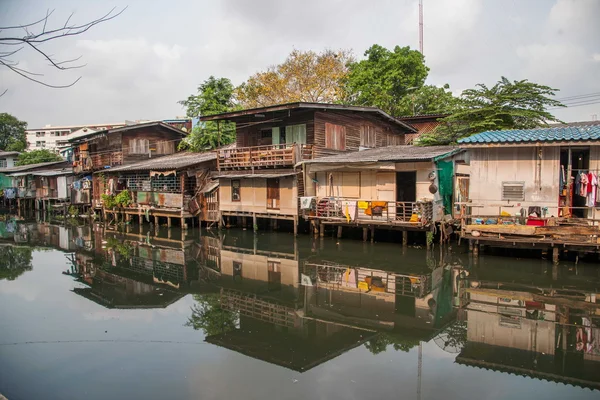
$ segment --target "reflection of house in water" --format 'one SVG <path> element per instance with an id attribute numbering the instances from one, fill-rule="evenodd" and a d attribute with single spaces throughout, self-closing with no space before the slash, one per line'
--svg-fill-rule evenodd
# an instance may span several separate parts
<path id="1" fill-rule="evenodd" d="M 563 289 L 559 287 L 545 287 L 541 284 L 526 285 L 521 283 L 492 282 L 481 279 L 473 279 L 464 287 L 467 294 L 463 317 L 467 320 L 466 343 L 455 361 L 461 364 L 585 387 L 600 389 L 600 311 L 600 307 L 596 302 L 596 293 L 585 288 L 579 289 L 573 285 Z"/>
<path id="2" fill-rule="evenodd" d="M 307 308 L 309 315 L 386 331 L 400 330 L 405 334 L 409 333 L 424 340 L 431 337 L 454 318 L 451 303 L 452 290 L 449 270 L 439 267 L 432 271 L 388 271 L 368 268 L 327 264 L 314 264 L 306 263 L 302 281 L 311 286 L 307 287 Z"/>
<path id="3" fill-rule="evenodd" d="M 183 297 L 182 293 L 150 283 L 135 279 L 96 267 L 92 261 L 91 257 L 78 255 L 77 260 L 79 267 L 79 281 L 89 287 L 83 287 L 73 288 L 73 292 L 108 308 L 164 308 Z"/>

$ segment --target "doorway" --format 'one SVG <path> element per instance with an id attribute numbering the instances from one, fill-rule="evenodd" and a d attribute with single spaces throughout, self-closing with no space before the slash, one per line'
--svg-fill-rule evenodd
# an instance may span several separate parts
<path id="1" fill-rule="evenodd" d="M 396 172 L 396 201 L 401 202 L 416 202 L 416 171 L 410 171 L 406 172 Z"/>
<path id="2" fill-rule="evenodd" d="M 278 178 L 267 178 L 267 209 L 273 209 L 278 210 L 280 207 L 280 183 Z"/>
<path id="3" fill-rule="evenodd" d="M 587 202 L 587 196 L 582 196 L 582 192 L 587 195 L 587 191 L 580 191 L 581 187 L 579 183 L 581 174 L 588 174 L 589 170 L 590 154 L 589 148 L 572 148 L 562 149 L 560 155 L 560 160 L 561 168 L 559 182 L 560 187 L 559 198 L 559 216 L 564 217 L 569 217 L 586 218 L 588 213 L 586 208 Z M 571 179 L 564 179 L 570 175 Z"/>

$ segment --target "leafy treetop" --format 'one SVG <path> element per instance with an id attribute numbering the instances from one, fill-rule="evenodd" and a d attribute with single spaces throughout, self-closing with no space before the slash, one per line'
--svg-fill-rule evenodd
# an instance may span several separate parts
<path id="1" fill-rule="evenodd" d="M 26 165 L 46 162 L 59 161 L 64 160 L 60 156 L 47 149 L 41 149 L 39 150 L 34 150 L 29 152 L 25 152 L 20 154 L 17 160 L 17 166 Z"/>
<path id="2" fill-rule="evenodd" d="M 27 126 L 27 123 L 18 119 L 10 114 L 6 113 L 0 113 L 0 149 L 7 151 L 24 151 L 27 146 L 26 135 L 25 130 Z"/>

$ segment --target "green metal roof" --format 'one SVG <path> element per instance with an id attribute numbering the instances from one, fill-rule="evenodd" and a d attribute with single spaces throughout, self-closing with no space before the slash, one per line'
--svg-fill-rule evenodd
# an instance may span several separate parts
<path id="1" fill-rule="evenodd" d="M 512 143 L 516 144 L 521 143 L 550 142 L 581 141 L 591 141 L 600 140 L 600 122 L 596 125 L 568 126 L 515 130 L 493 131 L 487 131 L 465 138 L 459 140 L 459 144 L 471 145 L 482 144 L 507 143 Z"/>

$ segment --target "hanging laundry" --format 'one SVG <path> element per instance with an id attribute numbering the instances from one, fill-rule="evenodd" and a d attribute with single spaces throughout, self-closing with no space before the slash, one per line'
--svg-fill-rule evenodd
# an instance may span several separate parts
<path id="1" fill-rule="evenodd" d="M 597 189 L 598 185 L 598 181 L 597 176 L 593 173 L 591 171 L 588 175 L 589 182 L 588 189 L 587 199 L 586 204 L 587 207 L 594 207 L 596 203 Z"/>
<path id="2" fill-rule="evenodd" d="M 587 174 L 584 173 L 580 173 L 580 188 L 578 193 L 581 197 L 585 197 L 587 196 L 588 184 L 588 178 Z"/>
<path id="3" fill-rule="evenodd" d="M 310 276 L 303 274 L 301 274 L 301 285 L 306 286 L 312 286 L 314 285 L 312 280 Z"/>
<path id="4" fill-rule="evenodd" d="M 344 273 L 342 282 L 342 286 L 346 287 L 355 288 L 357 287 L 356 270 L 352 268 L 348 268 L 345 273 Z"/>
<path id="5" fill-rule="evenodd" d="M 357 203 L 357 207 L 360 209 L 365 210 L 369 208 L 369 202 L 365 201 L 358 201 Z"/>
<path id="6" fill-rule="evenodd" d="M 343 201 L 342 204 L 342 208 L 345 218 L 346 216 L 347 222 L 354 221 L 356 218 L 356 201 Z"/>
<path id="7" fill-rule="evenodd" d="M 561 191 L 565 186 L 566 184 L 566 177 L 564 165 L 561 165 L 560 178 L 559 177 L 560 183 L 559 183 Z"/>
<path id="8" fill-rule="evenodd" d="M 310 197 L 301 197 L 300 199 L 301 209 L 305 210 L 314 208 L 312 206 L 313 200 L 314 200 L 317 198 L 313 196 L 308 196 Z"/>

